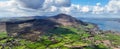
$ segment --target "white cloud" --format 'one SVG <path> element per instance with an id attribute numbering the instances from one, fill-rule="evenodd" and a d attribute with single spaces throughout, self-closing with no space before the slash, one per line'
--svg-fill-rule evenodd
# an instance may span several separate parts
<path id="1" fill-rule="evenodd" d="M 101 3 L 97 3 L 96 6 L 93 6 L 93 10 L 92 13 L 95 14 L 100 14 L 104 12 L 104 7 L 101 7 Z"/>
<path id="2" fill-rule="evenodd" d="M 51 6 L 50 11 L 52 12 L 56 12 L 57 11 L 57 7 L 53 6 Z"/>
<path id="3" fill-rule="evenodd" d="M 54 12 L 58 11 L 58 8 L 54 6 L 50 6 L 49 8 L 44 9 L 44 12 Z"/>
<path id="4" fill-rule="evenodd" d="M 58 10 L 60 10 L 60 13 L 70 14 L 71 10 L 71 8 L 69 7 L 62 7 Z"/>
<path id="5" fill-rule="evenodd" d="M 43 15 L 43 13 L 45 13 L 54 12 L 58 10 L 57 7 L 61 8 L 64 7 L 69 7 L 71 3 L 70 4 L 70 0 L 65 0 L 67 1 L 63 0 L 8 0 L 10 1 L 0 2 L 0 14 L 1 12 L 0 16 L 4 15 L 5 17 L 5 15 L 8 16 L 14 16 L 12 15 L 16 16 L 20 15 L 18 16 L 27 16 L 25 15 L 31 16 L 31 14 L 36 15 Z M 5 14 L 6 15 L 3 14 L 4 12 Z"/>
<path id="6" fill-rule="evenodd" d="M 89 14 L 87 13 L 92 14 L 100 14 L 109 13 L 111 14 L 116 13 L 120 13 L 120 0 L 110 0 L 108 4 L 104 6 L 101 6 L 101 3 L 96 3 L 96 4 L 95 6 L 91 6 L 85 5 L 85 6 L 73 4 L 71 4 L 70 0 L 8 0 L 10 1 L 0 2 L 0 16 L 6 16 L 4 15 L 9 16 L 32 16 L 41 15 L 39 16 L 46 15 L 54 15 L 60 13 L 64 13 L 69 14 L 75 16 L 73 15 L 82 16 L 79 14 Z"/>
<path id="7" fill-rule="evenodd" d="M 70 7 L 71 5 L 71 4 L 70 0 L 45 0 L 43 8 L 44 9 L 46 10 L 47 9 L 52 7 L 50 6 L 54 7 L 52 6 L 60 8 L 63 7 Z"/>
<path id="8" fill-rule="evenodd" d="M 93 12 L 91 13 L 98 14 L 108 13 L 113 14 L 120 13 L 120 0 L 110 0 L 107 5 L 106 5 L 102 7 L 101 4 L 102 3 L 97 3 L 96 6 L 93 6 L 93 11 L 92 9 Z"/>
<path id="9" fill-rule="evenodd" d="M 89 10 L 90 10 L 88 6 L 83 6 L 85 7 L 82 7 L 81 11 L 84 12 L 89 12 Z"/>
<path id="10" fill-rule="evenodd" d="M 112 0 L 108 3 L 109 4 L 105 6 L 106 11 L 109 12 L 116 13 L 120 12 L 120 0 Z"/>

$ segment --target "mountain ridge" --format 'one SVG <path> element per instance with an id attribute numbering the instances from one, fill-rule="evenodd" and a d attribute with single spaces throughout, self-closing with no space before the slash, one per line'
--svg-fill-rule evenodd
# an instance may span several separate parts
<path id="1" fill-rule="evenodd" d="M 59 14 L 54 16 L 40 19 L 37 16 L 37 19 L 33 19 L 21 21 L 11 21 L 5 22 L 2 24 L 0 24 L 0 26 L 6 25 L 6 33 L 7 31 L 6 35 L 5 32 L 1 32 L 0 34 L 1 35 L 2 35 L 2 39 L 1 36 L 0 35 L 0 41 L 1 42 L 1 40 L 6 40 L 4 41 L 6 42 L 2 41 L 2 42 L 4 42 L 2 45 L 0 44 L 0 46 L 4 49 L 4 47 L 7 48 L 5 47 L 10 47 L 11 49 L 11 45 L 12 43 L 12 48 L 18 47 L 16 48 L 19 49 L 18 45 L 19 46 L 24 48 L 23 49 L 27 48 L 30 49 L 36 49 L 36 48 L 40 49 L 44 49 L 48 48 L 52 49 L 56 48 L 60 49 L 64 48 L 71 49 L 81 49 L 85 48 L 88 49 L 86 48 L 95 49 L 106 49 L 117 48 L 119 49 L 120 41 L 119 43 L 120 39 L 119 41 L 120 36 L 114 32 L 110 31 L 105 31 L 99 30 L 97 26 L 91 23 L 87 23 L 80 20 L 78 20 L 75 18 L 69 15 L 63 14 Z M 4 29 L 2 28 L 0 27 L 0 29 Z M 6 36 L 7 35 L 9 36 Z M 115 43 L 112 43 L 113 42 Z M 26 47 L 23 47 L 24 46 Z"/>
<path id="2" fill-rule="evenodd" d="M 76 27 L 77 28 L 79 26 L 83 26 L 87 25 L 87 23 L 80 21 L 82 20 L 77 20 L 77 19 L 69 15 L 63 14 L 57 14 L 59 15 L 49 17 L 42 19 L 34 19 L 23 21 L 14 21 L 6 22 L 6 29 L 9 36 L 16 36 L 14 37 L 19 36 L 22 34 L 26 34 L 26 36 L 25 37 L 21 36 L 24 38 L 32 39 L 33 41 L 33 37 L 36 37 L 37 39 L 37 35 L 38 36 L 45 33 L 50 29 L 54 29 L 61 26 L 67 26 Z"/>

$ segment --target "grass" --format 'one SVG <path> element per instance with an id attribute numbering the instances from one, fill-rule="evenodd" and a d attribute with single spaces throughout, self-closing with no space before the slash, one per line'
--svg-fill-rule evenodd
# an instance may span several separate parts
<path id="1" fill-rule="evenodd" d="M 107 33 L 109 34 L 104 34 L 106 35 L 106 39 L 110 40 L 114 46 L 119 45 L 120 47 L 120 35 L 113 34 Z"/>
<path id="2" fill-rule="evenodd" d="M 84 27 L 88 28 L 92 28 L 96 27 L 92 24 L 88 24 L 88 25 Z"/>
<path id="3" fill-rule="evenodd" d="M 95 42 L 91 40 L 84 40 L 88 38 L 90 38 L 88 37 L 92 35 L 90 34 L 89 33 L 85 31 L 83 26 L 79 26 L 80 29 L 79 30 L 73 27 L 69 27 L 61 26 L 61 27 L 54 29 L 50 29 L 49 33 L 45 34 L 47 35 L 40 36 L 39 40 L 35 42 L 34 42 L 27 40 L 23 39 L 9 38 L 7 36 L 7 33 L 5 32 L 1 32 L 0 34 L 0 38 L 2 38 L 7 37 L 7 38 L 7 39 L 2 40 L 1 39 L 0 44 L 4 44 L 6 43 L 8 39 L 11 40 L 14 39 L 14 40 L 18 40 L 19 46 L 15 45 L 14 44 L 11 48 L 9 45 L 4 48 L 8 49 L 10 48 L 15 49 L 47 49 L 45 48 L 52 49 L 70 49 L 70 47 L 76 46 L 80 47 L 84 47 L 84 49 L 108 49 L 107 46 L 106 46 L 102 43 L 97 44 L 99 45 L 91 44 Z M 92 40 L 109 40 L 111 41 L 113 45 L 120 45 L 120 36 L 118 35 L 110 34 L 106 34 L 102 35 L 101 34 L 93 36 L 94 39 Z M 92 25 L 88 25 L 87 28 L 91 28 L 93 27 Z M 1 46 L 0 46 L 1 49 L 3 47 Z M 90 46 L 92 45 L 93 47 Z"/>
<path id="4" fill-rule="evenodd" d="M 7 33 L 5 32 L 0 32 L 0 38 L 2 38 L 7 37 Z"/>

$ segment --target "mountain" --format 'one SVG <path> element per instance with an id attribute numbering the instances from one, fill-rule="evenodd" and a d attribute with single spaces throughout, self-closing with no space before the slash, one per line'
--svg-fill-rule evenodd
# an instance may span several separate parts
<path id="1" fill-rule="evenodd" d="M 34 19 L 23 21 L 10 21 L 6 22 L 6 28 L 7 32 L 9 35 L 10 36 L 16 36 L 14 37 L 19 36 L 20 36 L 23 38 L 31 39 L 32 40 L 36 40 L 36 39 L 38 36 L 48 32 L 48 30 L 52 29 L 56 29 L 57 27 L 64 26 L 79 27 L 77 26 L 88 25 L 86 24 L 85 23 L 81 21 L 76 19 L 73 17 L 69 15 L 63 14 L 58 14 L 58 15 L 46 18 L 38 19 L 39 18 L 35 19 Z M 22 33 L 22 35 L 26 35 L 25 36 L 21 36 Z M 34 39 L 33 38 L 34 36 Z"/>
<path id="2" fill-rule="evenodd" d="M 33 16 L 29 18 L 31 19 L 27 19 L 27 16 L 26 19 L 24 17 L 18 18 L 20 17 L 13 19 L 13 18 L 11 19 L 15 21 L 12 21 L 5 21 L 0 23 L 0 49 L 31 49 L 117 49 L 115 48 L 120 49 L 120 37 L 118 33 L 110 31 L 105 31 L 99 30 L 99 29 L 95 24 L 89 23 L 84 22 L 73 17 L 69 15 L 63 14 L 59 14 L 54 16 L 48 17 L 44 17 L 42 18 L 38 16 Z M 25 19 L 22 19 L 23 18 Z M 7 32 L 4 32 L 5 31 Z"/>
<path id="3" fill-rule="evenodd" d="M 69 15 L 63 14 L 58 14 L 60 15 L 53 16 L 48 18 L 48 19 L 57 23 L 59 23 L 65 26 L 74 26 L 81 25 L 85 25 L 85 23 L 80 20 L 78 20 L 75 18 Z"/>
<path id="4" fill-rule="evenodd" d="M 22 16 L 20 17 L 4 17 L 0 18 L 0 22 L 12 22 L 15 21 L 13 22 L 20 21 L 25 21 L 35 19 L 44 19 L 48 17 L 46 16 Z"/>

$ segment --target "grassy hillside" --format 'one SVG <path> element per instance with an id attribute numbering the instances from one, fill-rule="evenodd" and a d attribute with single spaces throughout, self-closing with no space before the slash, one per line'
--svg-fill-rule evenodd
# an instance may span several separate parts
<path id="1" fill-rule="evenodd" d="M 86 26 L 73 27 L 63 26 L 58 27 L 54 29 L 50 29 L 46 34 L 39 37 L 38 40 L 34 41 L 32 41 L 20 38 L 7 37 L 7 33 L 3 32 L 0 33 L 0 49 L 81 49 L 79 48 L 84 49 L 109 49 L 118 48 L 116 47 L 120 46 L 120 36 L 115 34 L 110 33 L 102 34 L 98 34 L 94 35 L 90 34 L 87 30 L 86 32 L 86 28 L 94 28 L 94 26 L 90 24 Z"/>

